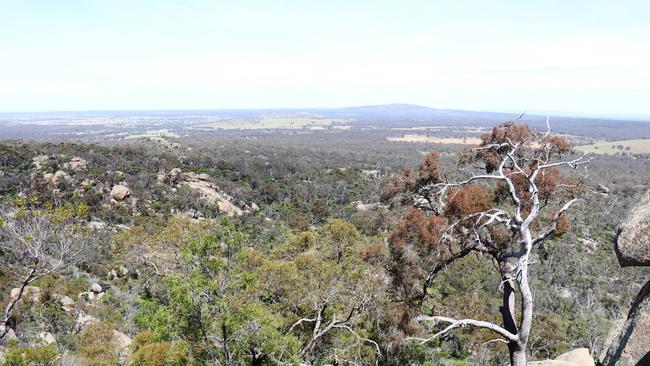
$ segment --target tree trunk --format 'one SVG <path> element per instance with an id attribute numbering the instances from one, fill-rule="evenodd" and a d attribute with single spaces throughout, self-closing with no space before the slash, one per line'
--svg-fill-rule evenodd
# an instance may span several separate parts
<path id="1" fill-rule="evenodd" d="M 533 297 L 528 280 L 528 268 L 530 252 L 532 248 L 532 241 L 530 231 L 526 228 L 522 233 L 525 247 L 523 248 L 524 255 L 519 258 L 518 265 L 519 280 L 518 280 L 521 297 L 521 311 L 522 313 L 519 332 L 518 333 L 520 346 L 522 344 L 524 349 L 529 337 L 532 324 L 533 310 Z"/>
<path id="2" fill-rule="evenodd" d="M 518 279 L 519 290 L 521 295 L 521 313 L 522 311 L 520 326 L 517 335 L 519 339 L 518 342 L 509 344 L 510 357 L 512 366 L 526 366 L 526 348 L 532 325 L 533 307 L 533 299 L 532 292 L 529 285 L 528 278 L 528 270 L 529 258 L 532 247 L 532 240 L 530 232 L 528 228 L 524 228 L 520 232 L 522 239 L 522 256 L 518 258 L 517 273 L 519 274 Z"/>
<path id="3" fill-rule="evenodd" d="M 225 323 L 226 322 L 222 322 L 221 326 L 223 342 L 223 353 L 225 361 L 225 365 L 229 366 L 234 365 L 234 361 L 231 354 L 229 349 L 228 338 L 229 336 L 227 327 Z"/>
<path id="4" fill-rule="evenodd" d="M 255 348 L 254 347 L 251 351 L 252 359 L 251 366 L 262 366 L 265 362 L 267 357 L 266 355 Z"/>
<path id="5" fill-rule="evenodd" d="M 511 366 L 526 366 L 527 362 L 526 361 L 526 352 L 525 347 L 526 346 L 522 347 L 516 344 L 511 345 L 513 346 L 509 345 L 509 349 L 510 359 Z"/>
<path id="6" fill-rule="evenodd" d="M 7 305 L 5 309 L 3 318 L 0 325 L 0 339 L 4 338 L 4 337 L 9 331 L 9 324 L 12 314 L 13 310 L 15 306 L 22 297 L 25 290 L 29 284 L 38 278 L 35 274 L 36 270 L 32 267 L 29 273 L 22 281 L 20 288 L 18 293 L 16 297 L 12 298 Z"/>
<path id="7" fill-rule="evenodd" d="M 503 287 L 503 294 L 502 305 L 500 308 L 504 328 L 513 334 L 518 334 L 518 327 L 515 318 L 515 286 L 514 288 L 515 277 L 512 266 L 507 260 L 499 263 Z"/>

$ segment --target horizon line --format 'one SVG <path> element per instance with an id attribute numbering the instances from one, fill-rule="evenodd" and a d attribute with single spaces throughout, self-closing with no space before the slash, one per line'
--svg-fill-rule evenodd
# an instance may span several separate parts
<path id="1" fill-rule="evenodd" d="M 33 114 L 40 115 L 74 113 L 142 113 L 151 112 L 155 113 L 194 112 L 243 111 L 287 111 L 334 110 L 369 107 L 404 106 L 423 108 L 439 111 L 452 111 L 482 113 L 525 115 L 544 117 L 548 115 L 552 117 L 606 119 L 626 121 L 650 121 L 650 114 L 640 113 L 600 113 L 557 111 L 544 112 L 537 110 L 494 109 L 490 108 L 485 109 L 479 108 L 475 109 L 447 108 L 432 107 L 427 105 L 408 103 L 394 102 L 396 103 L 376 104 L 367 104 L 327 107 L 322 106 L 318 107 L 258 107 L 236 108 L 229 107 L 223 108 L 186 108 L 154 109 L 150 108 L 136 109 L 81 109 L 77 110 L 71 109 L 36 111 L 0 111 L 0 116 L 17 115 L 26 115 Z"/>

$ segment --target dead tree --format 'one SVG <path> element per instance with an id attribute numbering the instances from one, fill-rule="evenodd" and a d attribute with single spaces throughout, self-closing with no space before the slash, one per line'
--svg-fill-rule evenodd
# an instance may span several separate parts
<path id="1" fill-rule="evenodd" d="M 9 332 L 13 312 L 16 305 L 22 298 L 26 289 L 30 284 L 39 279 L 63 269 L 77 260 L 86 242 L 85 238 L 78 232 L 74 230 L 69 219 L 44 211 L 17 209 L 7 209 L 0 213 L 0 264 L 5 272 L 16 280 L 18 292 L 14 291 L 0 318 L 0 340 Z"/>
<path id="2" fill-rule="evenodd" d="M 325 314 L 329 304 L 325 302 L 321 304 L 314 304 L 315 312 L 315 316 L 311 318 L 304 317 L 292 324 L 286 333 L 291 333 L 295 328 L 300 326 L 304 323 L 312 323 L 311 334 L 301 347 L 298 356 L 302 358 L 310 358 L 319 339 L 325 336 L 330 332 L 337 330 L 347 331 L 356 338 L 356 344 L 365 343 L 371 344 L 375 349 L 377 356 L 381 357 L 381 351 L 378 343 L 370 339 L 363 337 L 353 329 L 354 320 L 358 313 L 362 311 L 366 304 L 371 300 L 369 296 L 361 296 L 356 304 L 351 308 L 347 314 L 338 318 L 336 313 L 333 313 L 329 319 Z"/>
<path id="3" fill-rule="evenodd" d="M 564 160 L 557 160 L 571 153 L 570 144 L 563 138 L 551 134 L 549 129 L 544 133 L 534 132 L 524 124 L 504 123 L 484 135 L 480 146 L 466 151 L 461 161 L 462 171 L 468 178 L 453 182 L 444 175 L 438 165 L 438 155 L 434 152 L 421 163 L 417 172 L 407 172 L 389 183 L 390 197 L 400 191 L 408 193 L 401 200 L 412 208 L 391 234 L 391 253 L 395 264 L 393 274 L 395 284 L 401 288 L 404 301 L 417 306 L 428 297 L 430 286 L 436 275 L 454 261 L 473 252 L 487 253 L 498 265 L 503 290 L 501 312 L 503 325 L 472 319 L 455 319 L 435 314 L 420 314 L 416 319 L 442 328 L 431 336 L 411 338 L 424 344 L 434 339 L 445 336 L 454 329 L 467 326 L 487 329 L 499 335 L 495 341 L 507 344 L 512 365 L 526 366 L 526 349 L 530 334 L 533 315 L 533 298 L 528 277 L 532 251 L 553 235 L 559 235 L 568 229 L 567 211 L 577 202 L 581 184 L 577 181 L 561 176 L 561 168 L 577 169 L 590 161 L 585 155 Z M 517 291 L 521 300 L 519 317 L 516 313 Z"/>

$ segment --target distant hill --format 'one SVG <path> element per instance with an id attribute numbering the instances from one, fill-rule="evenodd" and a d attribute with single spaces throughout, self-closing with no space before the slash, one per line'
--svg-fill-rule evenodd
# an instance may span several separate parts
<path id="1" fill-rule="evenodd" d="M 392 104 L 356 106 L 333 108 L 274 108 L 252 109 L 215 109 L 193 110 L 148 110 L 126 111 L 67 111 L 28 113 L 0 113 L 0 122 L 10 120 L 15 121 L 48 120 L 56 121 L 73 119 L 136 117 L 171 118 L 204 116 L 209 117 L 232 118 L 257 118 L 267 116 L 288 116 L 309 115 L 317 117 L 338 118 L 344 118 L 362 121 L 377 120 L 389 121 L 393 120 L 427 121 L 459 121 L 475 120 L 492 122 L 517 118 L 522 113 L 518 112 L 473 111 L 453 109 L 441 109 L 412 104 L 394 103 Z M 599 117 L 577 114 L 561 114 L 557 113 L 555 118 L 569 118 L 579 120 L 591 120 L 614 121 L 620 120 L 646 122 L 650 117 L 644 117 L 633 115 L 621 115 L 614 118 Z M 526 114 L 527 119 L 535 120 L 546 117 L 542 114 L 535 112 Z"/>
<path id="2" fill-rule="evenodd" d="M 78 131 L 86 135 L 95 135 L 101 140 L 102 131 L 108 128 L 104 134 L 132 134 L 150 130 L 165 129 L 189 132 L 193 127 L 221 121 L 236 126 L 254 123 L 262 118 L 289 121 L 293 119 L 300 120 L 306 125 L 315 123 L 319 125 L 319 119 L 345 120 L 345 124 L 355 128 L 379 129 L 384 128 L 430 126 L 489 127 L 504 121 L 518 119 L 539 130 L 546 129 L 545 116 L 533 113 L 529 114 L 480 111 L 471 111 L 448 109 L 439 109 L 419 105 L 397 104 L 357 106 L 337 108 L 293 108 L 257 109 L 189 110 L 148 111 L 80 111 L 36 113 L 0 113 L 0 138 L 39 138 L 74 137 Z M 636 120 L 608 119 L 578 116 L 551 116 L 551 126 L 555 132 L 582 136 L 597 140 L 619 140 L 650 137 L 650 120 Z M 274 127 L 256 127 L 270 129 Z"/>
<path id="3" fill-rule="evenodd" d="M 327 109 L 320 109 L 314 110 L 327 115 L 332 115 L 340 117 L 350 117 L 360 119 L 409 119 L 413 120 L 452 119 L 474 117 L 490 118 L 507 116 L 507 114 L 491 112 L 481 112 L 446 109 L 439 109 L 417 105 L 409 104 L 388 104 L 386 105 L 374 105 Z"/>

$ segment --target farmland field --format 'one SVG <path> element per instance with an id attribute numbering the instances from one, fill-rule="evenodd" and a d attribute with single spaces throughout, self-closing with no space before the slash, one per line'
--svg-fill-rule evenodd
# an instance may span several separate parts
<path id="1" fill-rule="evenodd" d="M 408 134 L 403 136 L 387 137 L 387 140 L 395 142 L 412 142 L 421 143 L 444 144 L 454 144 L 475 145 L 480 143 L 482 141 L 478 138 L 474 137 L 439 137 L 426 135 L 414 134 Z"/>
<path id="2" fill-rule="evenodd" d="M 601 154 L 614 154 L 620 152 L 625 152 L 639 154 L 645 154 L 650 153 L 650 139 L 630 139 L 632 140 L 609 141 L 599 142 L 588 145 L 577 146 L 576 149 L 583 152 Z"/>

